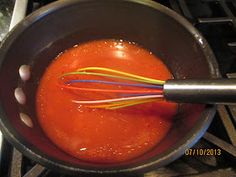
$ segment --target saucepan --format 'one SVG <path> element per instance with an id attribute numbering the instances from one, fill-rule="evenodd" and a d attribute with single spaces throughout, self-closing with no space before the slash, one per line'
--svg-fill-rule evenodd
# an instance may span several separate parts
<path id="1" fill-rule="evenodd" d="M 181 79 L 186 78 L 194 78 L 198 79 L 213 78 L 219 77 L 218 65 L 212 52 L 206 41 L 198 31 L 185 19 L 173 11 L 157 3 L 147 0 L 61 0 L 48 5 L 36 11 L 19 23 L 8 35 L 0 47 L 0 127 L 6 139 L 14 145 L 17 149 L 30 158 L 39 163 L 51 169 L 67 173 L 100 174 L 143 173 L 166 165 L 184 154 L 185 150 L 191 147 L 201 138 L 211 122 L 216 110 L 214 105 L 184 104 L 180 104 L 173 126 L 164 139 L 152 149 L 143 155 L 131 160 L 114 164 L 101 164 L 83 161 L 73 157 L 61 150 L 51 142 L 43 132 L 38 123 L 35 108 L 35 94 L 40 79 L 43 73 L 49 64 L 58 54 L 66 49 L 83 42 L 100 39 L 121 39 L 134 42 L 153 52 L 156 56 L 160 57 L 170 70 L 175 78 Z M 25 104 L 21 104 L 16 100 L 15 92 L 20 90 L 24 95 Z M 30 72 L 30 78 L 22 77 L 21 69 Z"/>

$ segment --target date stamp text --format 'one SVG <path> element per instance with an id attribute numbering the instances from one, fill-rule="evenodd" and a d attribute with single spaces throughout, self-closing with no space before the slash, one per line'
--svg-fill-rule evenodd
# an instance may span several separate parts
<path id="1" fill-rule="evenodd" d="M 202 148 L 198 149 L 190 148 L 185 150 L 185 155 L 188 156 L 220 156 L 222 152 L 221 153 L 221 149 L 206 149 L 208 148 L 204 149 Z"/>

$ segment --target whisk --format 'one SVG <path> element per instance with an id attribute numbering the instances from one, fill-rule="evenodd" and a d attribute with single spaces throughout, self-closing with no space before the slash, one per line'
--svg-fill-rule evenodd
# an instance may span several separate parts
<path id="1" fill-rule="evenodd" d="M 73 72 L 69 72 L 64 74 L 59 77 L 60 81 L 60 86 L 66 89 L 77 91 L 95 92 L 102 95 L 107 94 L 113 94 L 113 97 L 108 99 L 82 100 L 71 100 L 75 103 L 83 105 L 92 108 L 117 109 L 135 105 L 164 100 L 181 103 L 208 103 L 212 104 L 219 103 L 225 104 L 236 103 L 236 79 L 180 79 L 182 80 L 172 79 L 164 81 L 137 75 L 109 68 L 99 67 L 88 67 L 84 68 L 81 68 Z M 93 84 L 97 84 L 96 88 L 84 87 L 77 84 L 79 83 L 86 83 L 86 85 Z M 97 79 L 83 79 L 86 76 L 92 76 Z M 103 88 L 103 86 L 108 86 L 112 86 L 111 88 Z M 117 88 L 113 89 L 115 85 Z"/>

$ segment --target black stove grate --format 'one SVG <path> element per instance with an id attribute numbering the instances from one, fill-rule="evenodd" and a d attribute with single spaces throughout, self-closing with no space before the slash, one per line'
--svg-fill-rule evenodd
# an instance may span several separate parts
<path id="1" fill-rule="evenodd" d="M 192 0 L 170 0 L 172 8 L 176 11 L 181 14 L 189 20 L 204 36 L 207 40 L 214 52 L 219 63 L 220 68 L 222 76 L 226 77 L 226 73 L 236 72 L 236 0 L 198 0 L 200 1 Z"/>
<path id="2" fill-rule="evenodd" d="M 218 149 L 221 151 L 221 155 L 204 156 L 198 155 L 191 156 L 185 155 L 167 166 L 151 172 L 141 175 L 143 177 L 155 177 L 159 176 L 164 177 L 182 176 L 201 177 L 231 177 L 236 176 L 235 166 L 236 162 L 236 131 L 235 127 L 236 123 L 236 106 L 226 106 L 220 105 L 213 122 L 205 135 L 193 148 L 197 150 L 204 149 Z M 171 8 L 189 20 L 203 35 L 207 40 L 213 51 L 219 64 L 222 77 L 236 78 L 236 0 L 156 0 L 160 3 Z M 53 172 L 25 157 L 8 143 L 4 139 L 3 144 L 3 148 L 4 152 L 0 160 L 0 176 L 25 177 L 69 177 L 66 175 L 56 173 L 58 172 Z M 27 12 L 29 14 L 34 10 L 55 0 L 29 0 Z"/>

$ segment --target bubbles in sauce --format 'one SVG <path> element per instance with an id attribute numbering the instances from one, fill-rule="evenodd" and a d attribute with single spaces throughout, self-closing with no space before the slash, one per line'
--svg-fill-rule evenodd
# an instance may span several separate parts
<path id="1" fill-rule="evenodd" d="M 75 104 L 72 100 L 76 100 L 80 96 L 88 96 L 96 99 L 100 96 L 93 92 L 87 93 L 80 92 L 76 94 L 61 88 L 58 84 L 58 77 L 64 73 L 74 71 L 80 68 L 93 66 L 102 67 L 106 67 L 152 78 L 165 80 L 172 77 L 171 73 L 158 57 L 154 56 L 151 52 L 146 50 L 131 42 L 126 42 L 122 40 L 99 40 L 89 42 L 75 46 L 60 54 L 49 66 L 43 76 L 38 87 L 36 103 L 37 109 L 38 119 L 44 131 L 47 135 L 55 144 L 66 152 L 82 160 L 101 163 L 115 163 L 132 159 L 141 155 L 150 150 L 163 139 L 171 127 L 172 123 L 172 118 L 176 111 L 176 104 L 159 101 L 116 110 L 94 109 L 88 108 L 82 105 Z"/>

